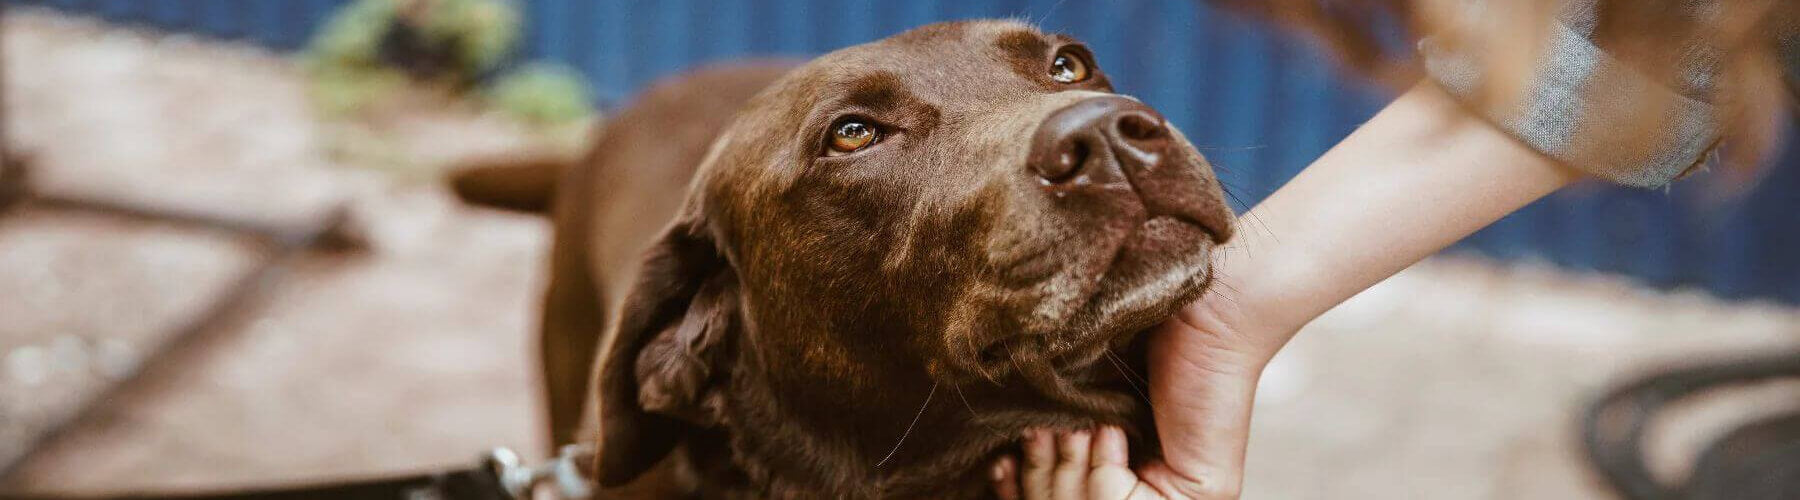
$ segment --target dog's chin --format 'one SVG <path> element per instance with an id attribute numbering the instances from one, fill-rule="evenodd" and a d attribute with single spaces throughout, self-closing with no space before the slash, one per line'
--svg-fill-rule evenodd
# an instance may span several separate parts
<path id="1" fill-rule="evenodd" d="M 1186 219 L 1158 215 L 1140 222 L 1133 230 L 1114 239 L 1111 245 L 1094 249 L 1107 255 L 1087 271 L 1060 275 L 1061 283 L 1033 286 L 1053 290 L 1049 297 L 1035 296 L 1036 300 L 1070 305 L 1071 313 L 1050 321 L 1033 318 L 1021 329 L 1001 328 L 970 352 L 965 375 L 991 377 L 1026 360 L 1049 363 L 1060 370 L 1082 366 L 1095 361 L 1108 348 L 1120 348 L 1139 332 L 1158 324 L 1184 305 L 1196 299 L 1211 282 L 1210 259 L 1214 239 L 1206 228 Z"/>
<path id="2" fill-rule="evenodd" d="M 1124 353 L 1135 351 L 1133 344 L 1142 341 L 1143 333 L 1166 320 L 1181 307 L 1196 300 L 1211 283 L 1210 257 L 1214 244 L 1209 232 L 1198 224 L 1173 217 L 1160 216 L 1148 219 L 1122 244 L 1113 264 L 1097 285 L 1095 293 L 1081 314 L 1087 326 L 1081 333 L 1081 341 L 1069 343 L 1067 352 L 1058 353 L 1055 358 L 1060 372 L 1102 373 L 1101 379 L 1110 379 L 1111 364 L 1128 365 Z"/>
<path id="3" fill-rule="evenodd" d="M 1090 360 L 1094 355 L 1082 352 L 1122 346 L 1137 334 L 1165 320 L 1179 308 L 1197 299 L 1211 282 L 1210 260 L 1213 242 L 1209 232 L 1198 224 L 1174 217 L 1161 216 L 1148 219 L 1121 244 L 1113 263 L 1096 285 L 1093 294 L 1074 323 L 1082 326 L 1076 334 L 1083 338 L 1071 346 L 1071 351 L 1057 357 L 1078 363 Z"/>
<path id="4" fill-rule="evenodd" d="M 1132 412 L 1142 398 L 1143 372 L 1142 351 L 1143 333 L 1170 317 L 1181 307 L 1198 298 L 1211 282 L 1210 254 L 1214 244 L 1209 232 L 1197 224 L 1171 217 L 1155 217 L 1148 220 L 1122 242 L 1110 268 L 1093 286 L 1094 291 L 1080 313 L 1057 336 L 1015 339 L 1009 352 L 1010 366 L 1044 394 L 1068 407 L 1097 416 L 1121 417 Z"/>

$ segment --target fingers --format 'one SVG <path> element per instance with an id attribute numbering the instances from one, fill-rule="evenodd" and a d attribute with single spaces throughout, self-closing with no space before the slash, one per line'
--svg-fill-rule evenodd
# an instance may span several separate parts
<path id="1" fill-rule="evenodd" d="M 1022 490 L 1026 499 L 1037 500 L 1055 499 L 1052 488 L 1057 453 L 1054 433 L 1043 430 L 1032 430 L 1027 432 L 1024 445 L 1025 451 L 1025 463 L 1021 474 Z"/>
<path id="2" fill-rule="evenodd" d="M 1024 443 L 1025 455 L 1022 466 L 1006 457 L 999 461 L 991 472 L 997 496 L 1007 499 L 1018 498 L 1045 500 L 1156 498 L 1156 492 L 1140 483 L 1136 474 L 1130 467 L 1127 440 L 1124 432 L 1117 427 L 1108 426 L 1099 429 L 1056 432 L 1037 430 L 1027 432 Z"/>
<path id="3" fill-rule="evenodd" d="M 1095 436 L 1092 463 L 1094 467 L 1112 466 L 1129 467 L 1128 441 L 1124 432 L 1121 428 L 1114 426 L 1103 426 Z"/>
<path id="4" fill-rule="evenodd" d="M 1063 434 L 1057 438 L 1057 462 L 1053 469 L 1053 497 L 1057 499 L 1075 499 L 1086 498 L 1088 473 L 1091 467 L 1089 458 L 1093 432 L 1086 430 L 1080 430 Z"/>
<path id="5" fill-rule="evenodd" d="M 1094 438 L 1087 491 L 1087 498 L 1113 499 L 1118 498 L 1148 498 L 1153 492 L 1147 488 L 1138 489 L 1139 478 L 1130 468 L 1126 435 L 1119 427 L 1108 426 L 1101 429 Z"/>
<path id="6" fill-rule="evenodd" d="M 995 463 L 990 472 L 990 479 L 997 497 L 1001 500 L 1020 500 L 1022 495 L 1017 460 L 1011 456 L 1004 456 Z"/>

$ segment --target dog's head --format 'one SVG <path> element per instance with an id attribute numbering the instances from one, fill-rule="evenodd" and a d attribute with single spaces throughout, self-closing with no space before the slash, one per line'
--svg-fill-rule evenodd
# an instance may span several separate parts
<path id="1" fill-rule="evenodd" d="M 1141 422 L 1144 406 L 1115 354 L 1128 349 L 1132 338 L 1199 294 L 1209 280 L 1208 251 L 1231 234 L 1231 215 L 1208 163 L 1155 109 L 1118 94 L 1083 44 L 1012 21 L 939 23 L 829 54 L 798 68 L 752 100 L 709 152 L 678 219 L 648 256 L 600 368 L 603 483 L 624 483 L 666 453 L 685 431 L 728 429 L 732 453 L 752 462 L 751 480 L 816 481 L 800 487 L 832 488 L 847 484 L 904 491 L 908 479 L 962 472 L 1014 438 L 1021 427 Z"/>

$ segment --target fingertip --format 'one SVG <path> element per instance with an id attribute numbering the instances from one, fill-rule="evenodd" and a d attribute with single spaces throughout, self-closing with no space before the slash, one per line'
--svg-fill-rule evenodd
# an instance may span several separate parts
<path id="1" fill-rule="evenodd" d="M 1128 465 L 1129 460 L 1128 441 L 1124 431 L 1120 427 L 1108 425 L 1102 428 L 1095 439 L 1093 459 L 1095 465 Z"/>
<path id="2" fill-rule="evenodd" d="M 1089 459 L 1092 432 L 1084 429 L 1060 434 L 1057 439 L 1056 452 L 1062 462 L 1081 464 L 1087 463 Z"/>
<path id="3" fill-rule="evenodd" d="M 1059 436 L 1059 446 L 1066 448 L 1074 448 L 1076 447 L 1085 448 L 1090 444 L 1091 434 L 1089 430 L 1084 429 L 1067 432 Z"/>
<path id="4" fill-rule="evenodd" d="M 1055 460 L 1056 446 L 1048 432 L 1034 429 L 1026 432 L 1025 447 L 1027 465 L 1040 464 L 1047 464 Z"/>
<path id="5" fill-rule="evenodd" d="M 990 472 L 994 492 L 996 497 L 1002 500 L 1016 500 L 1022 497 L 1019 479 L 1016 474 L 1016 459 L 1011 456 L 1004 456 L 995 462 Z"/>

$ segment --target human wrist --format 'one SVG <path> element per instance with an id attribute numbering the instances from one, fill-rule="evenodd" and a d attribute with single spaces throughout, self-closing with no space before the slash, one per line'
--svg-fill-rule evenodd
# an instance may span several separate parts
<path id="1" fill-rule="evenodd" d="M 1329 307 L 1319 287 L 1330 280 L 1322 258 L 1304 247 L 1280 244 L 1267 234 L 1247 228 L 1234 240 L 1219 249 L 1214 262 L 1214 282 L 1208 291 L 1177 318 L 1197 330 L 1208 332 L 1208 337 L 1221 341 L 1220 347 L 1255 355 L 1256 359 L 1245 359 L 1245 367 L 1260 369 L 1298 330 Z M 1245 215 L 1244 220 L 1255 220 L 1255 211 Z"/>
<path id="2" fill-rule="evenodd" d="M 1405 95 L 1242 217 L 1237 237 L 1215 253 L 1215 289 L 1189 310 L 1216 318 L 1210 328 L 1233 328 L 1239 337 L 1253 340 L 1271 356 L 1298 330 L 1337 304 L 1522 206 L 1582 177 L 1578 172 L 1558 164 L 1475 117 L 1432 85 L 1421 85 Z"/>

